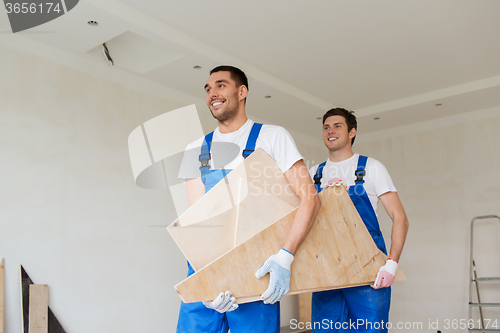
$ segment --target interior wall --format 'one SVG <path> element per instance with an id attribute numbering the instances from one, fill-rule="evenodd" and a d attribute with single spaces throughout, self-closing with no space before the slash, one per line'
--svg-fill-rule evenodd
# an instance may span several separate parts
<path id="1" fill-rule="evenodd" d="M 360 128 L 353 148 L 355 152 L 376 158 L 386 166 L 393 180 L 408 216 L 411 225 L 400 262 L 409 281 L 394 283 L 390 317 L 393 324 L 400 322 L 405 324 L 422 323 L 422 331 L 434 332 L 438 329 L 448 332 L 466 331 L 453 326 L 453 320 L 460 325 L 468 320 L 469 253 L 470 221 L 476 216 L 493 214 L 500 215 L 500 178 L 498 174 L 500 163 L 500 107 L 480 110 L 457 116 L 444 118 L 380 132 L 364 134 Z M 493 220 L 483 220 L 476 229 L 475 256 L 479 276 L 500 276 L 500 222 Z M 482 302 L 500 302 L 500 281 L 482 284 Z M 384 237 L 389 242 L 392 223 L 382 207 L 378 211 Z M 485 318 L 493 320 L 500 318 L 499 308 L 483 309 Z M 478 312 L 477 307 L 473 313 L 477 327 Z M 417 331 L 416 326 L 408 331 Z"/>
<path id="2" fill-rule="evenodd" d="M 35 283 L 49 285 L 49 305 L 67 332 L 174 332 L 180 300 L 172 287 L 184 278 L 186 272 L 185 261 L 164 227 L 176 217 L 168 192 L 142 189 L 135 186 L 128 154 L 127 139 L 130 132 L 144 122 L 158 115 L 182 106 L 174 102 L 134 92 L 123 85 L 67 68 L 17 50 L 0 46 L 0 156 L 0 257 L 5 257 L 5 333 L 21 332 L 21 317 L 19 264 L 23 266 Z"/>

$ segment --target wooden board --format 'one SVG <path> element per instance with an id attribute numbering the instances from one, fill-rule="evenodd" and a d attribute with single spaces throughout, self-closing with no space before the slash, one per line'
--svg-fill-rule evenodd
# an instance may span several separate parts
<path id="1" fill-rule="evenodd" d="M 28 287 L 30 292 L 29 299 L 29 333 L 48 333 L 48 285 L 37 285 L 33 284 Z"/>
<path id="2" fill-rule="evenodd" d="M 22 311 L 23 333 L 29 333 L 29 300 L 30 288 L 29 286 L 33 284 L 33 282 L 23 267 L 24 266 L 20 266 L 21 274 L 21 295 Z M 52 311 L 49 306 L 48 311 L 48 333 L 66 333 L 65 331 Z"/>
<path id="3" fill-rule="evenodd" d="M 299 301 L 299 322 L 306 323 L 311 322 L 311 318 L 312 298 L 312 292 L 308 292 L 306 293 L 302 293 L 298 295 Z"/>
<path id="4" fill-rule="evenodd" d="M 0 333 L 4 333 L 4 259 L 2 258 L 0 262 Z"/>
<path id="5" fill-rule="evenodd" d="M 291 188 L 283 174 L 271 157 L 261 149 L 258 149 L 208 192 L 173 223 L 167 229 L 174 240 L 194 269 L 198 271 L 238 245 L 243 243 L 295 209 L 300 204 L 300 200 Z"/>
<path id="6" fill-rule="evenodd" d="M 342 185 L 325 189 L 320 194 L 322 205 L 315 222 L 308 236 L 297 252 L 291 270 L 290 295 L 308 291 L 318 291 L 373 284 L 379 268 L 386 263 L 386 256 L 377 248 L 346 191 Z M 175 287 L 181 298 L 185 302 L 213 300 L 223 290 L 230 290 L 240 303 L 257 300 L 269 285 L 269 274 L 259 280 L 254 275 L 268 257 L 277 252 L 285 242 L 296 212 L 296 209 L 289 214 L 189 277 Z M 399 267 L 395 280 L 401 280 L 406 278 Z"/>

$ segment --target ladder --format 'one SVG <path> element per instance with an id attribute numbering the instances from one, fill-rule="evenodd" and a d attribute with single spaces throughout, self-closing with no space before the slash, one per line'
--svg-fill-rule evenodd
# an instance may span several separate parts
<path id="1" fill-rule="evenodd" d="M 492 329 L 487 327 L 485 328 L 485 322 L 483 314 L 483 307 L 500 307 L 500 303 L 482 303 L 480 295 L 480 283 L 495 282 L 500 282 L 500 277 L 478 277 L 477 274 L 473 253 L 473 245 L 474 227 L 476 220 L 485 219 L 497 219 L 500 225 L 500 217 L 496 215 L 486 215 L 482 216 L 478 216 L 472 219 L 471 223 L 470 240 L 470 270 L 469 293 L 469 308 L 468 323 L 474 323 L 472 316 L 472 312 L 473 308 L 478 308 L 480 317 L 480 328 L 469 327 L 469 332 L 500 332 L 499 328 Z M 474 293 L 476 293 L 477 303 L 473 302 L 472 298 Z"/>

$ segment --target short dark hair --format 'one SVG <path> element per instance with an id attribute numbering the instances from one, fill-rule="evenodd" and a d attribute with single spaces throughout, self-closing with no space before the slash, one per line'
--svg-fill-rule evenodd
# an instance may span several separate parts
<path id="1" fill-rule="evenodd" d="M 239 87 L 243 85 L 249 90 L 248 84 L 248 80 L 246 74 L 241 70 L 240 69 L 233 66 L 226 65 L 222 65 L 214 68 L 210 71 L 210 75 L 216 72 L 225 71 L 230 72 L 231 79 L 235 81 L 237 87 Z"/>
<path id="2" fill-rule="evenodd" d="M 355 114 L 354 116 L 354 111 L 349 111 L 343 108 L 334 108 L 329 110 L 324 114 L 323 119 L 323 124 L 324 124 L 327 118 L 331 116 L 336 116 L 336 115 L 344 117 L 348 128 L 348 132 L 350 132 L 353 128 L 357 130 L 357 120 Z M 351 145 L 353 144 L 355 140 L 355 136 L 354 136 L 351 141 Z"/>

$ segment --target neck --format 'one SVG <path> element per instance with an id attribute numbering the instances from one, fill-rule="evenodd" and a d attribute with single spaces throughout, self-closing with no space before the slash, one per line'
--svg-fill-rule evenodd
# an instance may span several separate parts
<path id="1" fill-rule="evenodd" d="M 329 157 L 330 161 L 335 162 L 340 162 L 345 160 L 353 156 L 354 154 L 352 150 L 352 147 L 350 145 L 337 150 L 330 150 L 329 153 Z"/>
<path id="2" fill-rule="evenodd" d="M 223 121 L 218 121 L 218 123 L 219 131 L 224 134 L 234 132 L 241 128 L 247 121 L 248 119 L 246 115 L 245 108 L 240 106 L 240 108 L 237 114 L 233 118 Z"/>

